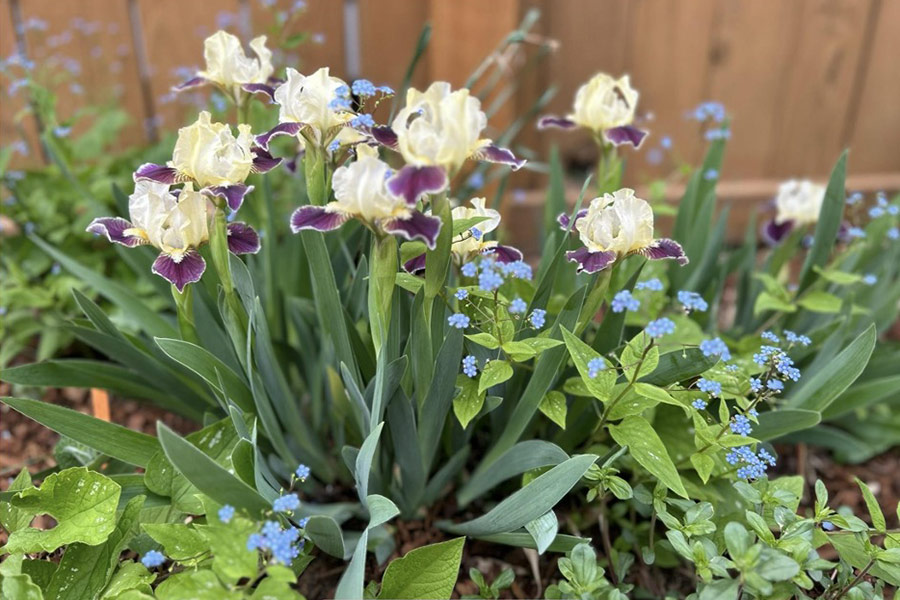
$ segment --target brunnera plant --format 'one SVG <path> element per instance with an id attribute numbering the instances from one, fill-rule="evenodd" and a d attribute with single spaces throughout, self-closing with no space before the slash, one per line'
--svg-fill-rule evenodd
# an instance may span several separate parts
<path id="1" fill-rule="evenodd" d="M 122 216 L 96 217 L 87 230 L 121 246 L 129 265 L 171 297 L 170 311 L 155 310 L 114 279 L 90 269 L 35 235 L 32 241 L 128 316 L 124 332 L 85 294 L 74 292 L 84 316 L 67 329 L 110 360 L 52 360 L 5 370 L 3 379 L 19 386 L 94 386 L 153 402 L 203 423 L 202 429 L 183 438 L 161 423 L 153 437 L 37 400 L 4 397 L 3 402 L 87 449 L 69 456 L 80 465 L 51 474 L 36 488 L 24 473 L 3 499 L 3 526 L 11 533 L 3 583 L 52 598 L 68 556 L 100 547 L 109 563 L 95 576 L 74 576 L 96 596 L 180 598 L 184 590 L 214 589 L 218 597 L 295 597 L 291 587 L 317 552 L 347 561 L 335 597 L 450 597 L 458 572 L 465 538 L 568 555 L 559 561 L 562 579 L 546 592 L 556 598 L 621 598 L 637 589 L 634 566 L 693 564 L 700 597 L 787 597 L 817 592 L 865 597 L 897 582 L 895 533 L 877 519 L 867 494 L 873 526 L 830 510 L 820 497 L 813 518 L 800 512 L 796 478 L 769 478 L 778 456 L 771 441 L 815 431 L 820 422 L 878 405 L 894 372 L 868 367 L 879 333 L 896 320 L 899 295 L 896 203 L 880 197 L 866 216 L 846 209 L 844 153 L 825 188 L 794 183 L 779 192 L 778 213 L 765 230 L 772 245 L 758 266 L 755 224 L 740 249 L 724 247 L 725 212 L 716 215 L 715 189 L 728 135 L 728 120 L 716 110 L 703 110 L 711 142 L 703 165 L 692 173 L 669 239 L 655 235 L 653 205 L 622 186 L 621 145 L 640 146 L 647 133 L 638 127 L 638 93 L 627 80 L 599 74 L 579 89 L 571 116 L 540 119 L 540 126 L 584 127 L 593 133 L 601 159 L 573 208 L 565 202 L 559 161 L 553 161 L 540 260 L 530 262 L 503 240 L 498 200 L 456 197 L 459 174 L 478 162 L 512 170 L 527 166 L 509 149 L 482 136 L 488 121 L 477 94 L 436 81 L 423 91 L 404 85 L 400 94 L 362 79 L 347 84 L 323 68 L 307 76 L 289 67 L 284 79 L 274 79 L 269 54 L 256 39 L 252 59 L 233 36 L 220 32 L 208 40 L 207 65 L 188 85 L 214 85 L 234 101 L 238 123 L 215 122 L 207 111 L 178 133 L 169 162 L 139 165 Z M 383 565 L 396 551 L 392 520 L 425 518 L 451 540 L 413 550 L 389 564 L 380 583 L 365 581 L 367 554 Z M 41 532 L 23 521 L 45 512 L 67 526 Z M 68 487 L 86 491 L 79 510 L 53 503 Z M 267 127 L 245 122 L 259 100 L 272 102 Z M 839 551 L 841 562 L 822 561 L 815 550 L 828 542 Z M 103 509 L 104 526 L 88 527 L 83 515 Z M 496 594 L 506 579 L 490 583 L 476 582 L 482 594 Z M 38 556 L 67 546 L 59 566 Z M 391 101 L 393 117 L 381 123 L 377 106 Z M 738 289 L 733 307 L 722 300 L 733 281 Z M 572 527 L 560 533 L 563 498 Z M 519 43 L 529 19 L 504 44 Z M 900 357 L 897 347 L 883 344 L 884 357 Z"/>

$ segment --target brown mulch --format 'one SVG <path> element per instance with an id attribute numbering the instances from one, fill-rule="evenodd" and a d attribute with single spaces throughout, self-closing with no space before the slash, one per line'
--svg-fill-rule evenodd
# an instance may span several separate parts
<path id="1" fill-rule="evenodd" d="M 0 403 L 0 490 L 4 490 L 23 467 L 27 467 L 33 474 L 55 465 L 52 449 L 61 436 L 4 405 Z M 136 401 L 119 399 L 114 396 L 110 398 L 110 421 L 155 436 L 156 423 L 159 419 L 182 435 L 198 429 L 199 425 L 189 420 L 149 404 Z M 45 389 L 41 399 L 46 402 L 60 405 L 87 414 L 92 414 L 88 390 L 80 388 Z M 16 394 L 7 383 L 0 383 L 0 396 L 12 396 Z"/>

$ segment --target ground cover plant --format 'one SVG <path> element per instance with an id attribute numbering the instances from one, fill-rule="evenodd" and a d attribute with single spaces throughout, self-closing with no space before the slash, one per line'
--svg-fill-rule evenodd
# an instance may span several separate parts
<path id="1" fill-rule="evenodd" d="M 56 431 L 81 450 L 37 483 L 24 470 L 0 498 L 0 524 L 7 532 L 0 588 L 10 598 L 293 598 L 309 588 L 316 563 L 340 564 L 323 596 L 343 598 L 450 598 L 457 583 L 467 544 L 528 548 L 531 556 L 556 557 L 558 570 L 544 594 L 553 598 L 881 598 L 900 583 L 900 535 L 863 481 L 858 483 L 868 514 L 854 515 L 829 502 L 828 489 L 819 481 L 809 508 L 801 476 L 780 474 L 774 443 L 818 439 L 856 461 L 896 443 L 898 416 L 885 402 L 896 396 L 900 347 L 879 337 L 898 319 L 900 200 L 846 193 L 847 152 L 837 158 L 827 185 L 786 182 L 766 223 L 751 223 L 742 247 L 725 246 L 726 211 L 716 211 L 716 186 L 729 135 L 724 108 L 711 102 L 696 109 L 709 145 L 703 163 L 692 170 L 668 237 L 655 230 L 654 211 L 665 211 L 622 185 L 624 145 L 640 149 L 648 133 L 638 115 L 640 95 L 627 79 L 597 73 L 577 92 L 570 115 L 524 115 L 538 127 L 587 128 L 602 157 L 573 207 L 566 202 L 560 161 L 551 160 L 540 256 L 528 262 L 504 231 L 497 198 L 471 197 L 471 170 L 496 181 L 527 164 L 513 143 L 515 128 L 489 137 L 488 118 L 475 91 L 436 81 L 422 90 L 334 78 L 326 67 L 305 74 L 289 66 L 277 72 L 264 38 L 253 39 L 249 56 L 238 38 L 222 30 L 205 42 L 205 66 L 180 89 L 211 88 L 232 102 L 228 111 L 201 112 L 169 142 L 159 161 L 134 165 L 133 188 L 112 188 L 116 210 L 94 215 L 85 232 L 117 246 L 121 266 L 101 271 L 35 232 L 28 239 L 80 283 L 72 298 L 82 313 L 65 330 L 104 358 L 50 359 L 3 370 L 2 379 L 17 386 L 101 387 L 195 419 L 199 430 L 183 437 L 161 423 L 154 437 L 26 396 L 2 398 L 5 404 Z M 511 588 L 516 575 L 469 571 L 474 597 L 496 598 Z M 414 522 L 435 542 L 401 550 L 397 533 Z M 532 22 L 530 18 L 503 43 L 515 45 Z M 55 528 L 32 527 L 38 515 L 51 515 Z M 83 288 L 103 300 L 119 315 L 115 321 Z M 154 292 L 149 299 L 134 293 L 136 284 Z"/>

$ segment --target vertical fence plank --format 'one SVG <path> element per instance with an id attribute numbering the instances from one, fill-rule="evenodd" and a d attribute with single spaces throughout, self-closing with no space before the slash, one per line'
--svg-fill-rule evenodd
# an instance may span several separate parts
<path id="1" fill-rule="evenodd" d="M 6 87 L 3 92 L 3 100 L 0 104 L 0 138 L 4 147 L 16 143 L 21 150 L 14 153 L 9 167 L 16 169 L 39 164 L 42 159 L 36 122 L 28 112 L 27 93 L 26 89 L 21 87 L 14 89 L 18 84 L 14 78 L 3 82 Z M 11 0 L 4 0 L 0 9 L 0 56 L 4 61 L 18 52 L 12 17 L 12 7 Z M 22 142 L 26 145 L 23 149 L 17 142 Z M 22 72 L 16 67 L 16 73 Z"/>
<path id="2" fill-rule="evenodd" d="M 783 102 L 782 69 L 789 68 L 794 53 L 801 6 L 799 2 L 786 3 L 781 0 L 759 0 L 755 2 L 729 2 L 721 4 L 721 11 L 714 28 L 709 67 L 708 99 L 724 101 L 732 120 L 732 138 L 728 146 L 727 176 L 731 179 L 760 177 L 766 173 L 773 141 L 777 135 L 776 117 Z"/>
<path id="3" fill-rule="evenodd" d="M 342 0 L 310 0 L 307 4 L 306 13 L 296 22 L 297 31 L 310 32 L 311 40 L 298 48 L 300 63 L 298 70 L 304 73 L 309 73 L 321 67 L 329 67 L 332 74 L 343 78 L 347 76 L 345 69 L 344 12 Z"/>
<path id="4" fill-rule="evenodd" d="M 848 138 L 852 149 L 851 160 L 854 171 L 859 172 L 863 169 L 870 172 L 900 172 L 900 117 L 900 67 L 897 62 L 900 55 L 900 2 L 890 0 L 882 3 L 870 55 L 865 79 L 862 85 L 861 96 L 857 111 L 855 125 Z"/>
<path id="5" fill-rule="evenodd" d="M 799 47 L 788 58 L 791 69 L 779 86 L 782 92 L 782 102 L 777 128 L 778 134 L 769 149 L 768 173 L 775 177 L 802 175 L 825 177 L 840 150 L 843 123 L 853 92 L 854 79 L 863 45 L 863 36 L 872 4 L 871 0 L 804 0 L 799 30 L 793 33 L 799 39 Z M 859 167 L 851 160 L 854 171 Z"/>
<path id="6" fill-rule="evenodd" d="M 188 78 L 204 65 L 203 50 L 203 40 L 220 28 L 238 34 L 238 0 L 210 0 L 202 2 L 186 2 L 182 0 L 156 0 L 149 2 L 142 0 L 139 4 L 141 21 L 151 76 L 151 92 L 156 111 L 160 131 L 171 132 L 196 118 L 198 107 L 207 107 L 210 91 L 207 87 L 175 94 L 170 91 L 172 86 Z"/>
<path id="7" fill-rule="evenodd" d="M 39 2 L 27 1 L 21 2 L 23 18 L 44 21 L 47 25 L 46 31 L 32 30 L 28 32 L 30 50 L 39 70 L 46 67 L 67 75 L 58 84 L 52 87 L 58 98 L 57 109 L 62 122 L 86 108 L 100 109 L 113 103 L 129 113 L 130 121 L 122 132 L 120 140 L 145 141 L 143 129 L 144 112 L 141 104 L 136 64 L 132 51 L 125 3 L 119 0 L 80 0 L 76 2 Z"/>
<path id="8" fill-rule="evenodd" d="M 425 2 L 409 2 L 405 0 L 359 0 L 360 12 L 360 34 L 362 50 L 362 76 L 371 80 L 377 84 L 383 83 L 399 88 L 413 54 L 418 39 L 423 27 L 429 18 L 429 5 Z M 427 56 L 419 64 L 412 81 L 413 87 L 424 87 L 429 79 Z"/>
<path id="9" fill-rule="evenodd" d="M 545 1 L 542 18 L 546 21 L 547 35 L 559 42 L 559 46 L 547 63 L 545 84 L 558 86 L 558 92 L 546 111 L 550 114 L 565 115 L 571 112 L 575 94 L 579 86 L 596 73 L 601 71 L 617 76 L 625 73 L 626 46 L 625 41 L 629 13 L 634 3 L 612 0 L 568 0 L 564 2 L 555 2 Z M 593 140 L 585 131 L 557 131 L 550 129 L 540 133 L 545 153 L 553 145 L 557 145 L 563 154 L 571 161 L 585 166 L 592 165 L 596 159 L 596 151 Z M 642 98 L 640 106 L 644 109 L 647 105 Z"/>
<path id="10" fill-rule="evenodd" d="M 651 175 L 660 175 L 667 172 L 647 163 L 647 150 L 657 145 L 663 136 L 670 136 L 679 155 L 695 163 L 702 157 L 706 144 L 698 135 L 696 123 L 686 119 L 684 114 L 705 98 L 708 68 L 716 4 L 715 0 L 698 0 L 691 2 L 679 2 L 675 0 L 642 0 L 633 4 L 626 37 L 621 43 L 627 44 L 626 66 L 632 77 L 632 83 L 641 93 L 639 111 L 652 111 L 653 119 L 649 124 L 652 134 L 647 144 L 632 161 L 627 181 L 634 184 Z"/>

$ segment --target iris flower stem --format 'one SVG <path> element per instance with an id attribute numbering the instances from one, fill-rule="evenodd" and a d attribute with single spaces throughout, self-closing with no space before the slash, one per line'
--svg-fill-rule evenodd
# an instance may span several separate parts
<path id="1" fill-rule="evenodd" d="M 397 244 L 393 236 L 381 235 L 374 237 L 371 254 L 371 265 L 369 277 L 368 302 L 370 324 L 376 355 L 380 355 L 387 338 L 391 319 L 393 291 L 396 279 L 398 264 Z"/>
<path id="2" fill-rule="evenodd" d="M 235 289 L 230 264 L 230 254 L 228 248 L 228 239 L 227 225 L 224 211 L 220 206 L 216 211 L 213 226 L 210 237 L 211 255 L 214 267 L 218 275 L 223 289 L 225 300 L 225 306 L 228 313 L 226 325 L 231 335 L 238 357 L 245 357 L 246 335 L 248 322 L 246 313 L 242 305 Z"/>
<path id="3" fill-rule="evenodd" d="M 424 305 L 427 323 L 430 323 L 436 297 L 444 287 L 449 270 L 452 239 L 452 218 L 449 200 L 445 191 L 432 197 L 432 213 L 441 219 L 442 225 L 436 241 L 435 250 L 426 250 L 426 264 L 425 301 Z"/>
<path id="4" fill-rule="evenodd" d="M 179 292 L 173 284 L 171 288 L 176 307 L 177 319 L 182 339 L 196 345 L 201 345 L 194 321 L 193 316 L 193 286 L 186 286 L 183 292 Z"/>
<path id="5" fill-rule="evenodd" d="M 600 157 L 598 162 L 597 173 L 598 195 L 615 192 L 621 186 L 621 162 L 618 156 L 615 145 L 603 141 L 601 136 L 598 140 L 598 144 L 600 148 Z"/>

